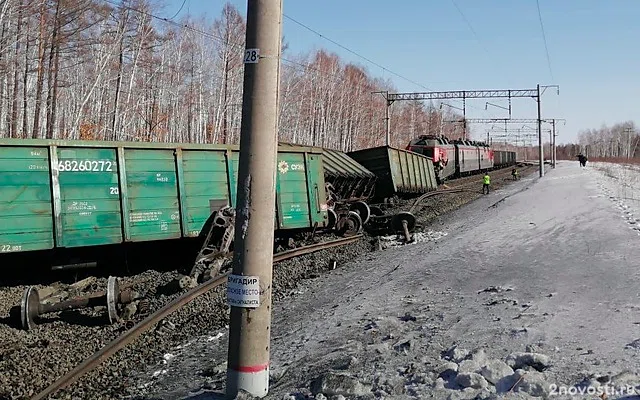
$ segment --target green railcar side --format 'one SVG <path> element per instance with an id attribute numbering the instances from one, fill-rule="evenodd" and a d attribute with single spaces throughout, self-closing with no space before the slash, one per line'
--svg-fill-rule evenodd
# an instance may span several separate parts
<path id="1" fill-rule="evenodd" d="M 17 148 L 0 147 L 0 252 L 5 253 L 48 249 L 54 247 L 53 228 L 52 196 L 50 182 L 48 149 L 34 146 L 25 146 Z"/>
<path id="2" fill-rule="evenodd" d="M 0 253 L 6 253 L 183 238 L 198 236 L 212 211 L 225 204 L 235 207 L 239 153 L 238 146 L 82 141 L 64 141 L 0 139 Z M 279 148 L 276 185 L 276 212 L 275 229 L 284 230 L 326 226 L 328 221 L 321 150 L 304 147 L 287 146 Z"/>

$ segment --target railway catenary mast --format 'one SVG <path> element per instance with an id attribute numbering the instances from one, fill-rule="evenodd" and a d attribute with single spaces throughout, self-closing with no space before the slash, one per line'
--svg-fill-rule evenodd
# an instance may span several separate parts
<path id="1" fill-rule="evenodd" d="M 544 168 L 542 143 L 541 120 L 541 95 L 545 92 L 540 90 L 541 88 L 545 89 L 551 87 L 557 88 L 559 93 L 559 85 L 547 85 L 543 86 L 538 84 L 536 89 L 513 89 L 491 90 L 465 90 L 451 91 L 429 92 L 397 93 L 390 93 L 386 95 L 387 108 L 391 107 L 395 101 L 404 100 L 438 100 L 459 99 L 463 99 L 463 113 L 466 122 L 466 99 L 496 98 L 508 98 L 510 103 L 512 98 L 532 98 L 536 100 L 538 104 L 538 133 L 540 161 L 539 165 L 540 171 L 540 177 L 544 176 Z M 466 123 L 464 135 L 466 138 Z"/>
<path id="2" fill-rule="evenodd" d="M 500 123 L 505 125 L 504 133 L 507 133 L 508 127 L 507 129 L 508 124 L 529 124 L 538 123 L 537 119 L 502 118 L 471 118 L 466 121 L 473 123 Z M 550 156 L 552 167 L 556 168 L 556 146 L 555 139 L 557 135 L 555 130 L 556 122 L 561 121 L 566 124 L 566 119 L 552 118 L 550 119 L 541 119 L 541 123 L 550 123 L 552 126 L 552 136 L 550 136 Z M 487 133 L 487 143 L 489 140 L 489 133 Z M 456 122 L 454 121 L 446 121 L 449 122 Z"/>
<path id="3" fill-rule="evenodd" d="M 281 54 L 282 0 L 247 0 L 246 43 L 241 134 L 235 229 L 233 268 L 227 288 L 231 308 L 226 392 L 228 396 L 235 397 L 241 388 L 254 396 L 263 397 L 269 393 L 269 367 L 273 247 L 265 244 L 273 242 L 274 235 L 273 228 L 275 216 L 278 106 L 280 58 Z"/>

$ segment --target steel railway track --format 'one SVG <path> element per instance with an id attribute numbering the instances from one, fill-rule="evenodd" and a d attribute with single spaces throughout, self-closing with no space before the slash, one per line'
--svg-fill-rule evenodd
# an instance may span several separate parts
<path id="1" fill-rule="evenodd" d="M 75 382 L 85 374 L 96 368 L 104 361 L 129 344 L 142 334 L 152 328 L 155 324 L 186 305 L 196 298 L 225 283 L 229 272 L 203 283 L 162 307 L 134 326 L 87 359 L 32 398 L 32 400 L 44 399 L 55 392 L 68 386 Z M 273 258 L 273 262 L 275 263 L 318 251 L 349 244 L 357 241 L 364 236 L 360 234 L 354 236 L 306 246 L 276 254 Z"/>

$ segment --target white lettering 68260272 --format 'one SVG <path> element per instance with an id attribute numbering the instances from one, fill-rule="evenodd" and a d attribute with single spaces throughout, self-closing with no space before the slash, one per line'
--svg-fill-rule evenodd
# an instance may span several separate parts
<path id="1" fill-rule="evenodd" d="M 58 172 L 113 172 L 113 167 L 115 166 L 115 162 L 108 160 L 70 160 L 60 160 L 58 164 Z"/>

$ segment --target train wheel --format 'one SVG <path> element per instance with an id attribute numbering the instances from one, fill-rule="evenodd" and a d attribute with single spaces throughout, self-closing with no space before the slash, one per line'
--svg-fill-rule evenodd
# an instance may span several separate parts
<path id="1" fill-rule="evenodd" d="M 110 276 L 107 282 L 107 309 L 108 313 L 109 321 L 112 324 L 120 320 L 117 306 L 118 302 L 118 298 L 120 291 L 119 284 L 116 277 Z"/>
<path id="2" fill-rule="evenodd" d="M 412 231 L 416 225 L 416 219 L 414 215 L 408 212 L 400 212 L 392 218 L 391 223 L 392 229 L 398 232 L 403 232 L 403 221 L 406 221 L 408 231 Z"/>
<path id="3" fill-rule="evenodd" d="M 21 325 L 24 330 L 29 330 L 35 328 L 35 320 L 39 314 L 39 309 L 40 303 L 39 294 L 36 288 L 30 286 L 24 293 L 21 303 L 20 311 L 20 315 Z"/>
<path id="4" fill-rule="evenodd" d="M 351 211 L 347 214 L 343 214 L 338 221 L 336 228 L 339 234 L 343 236 L 352 236 L 357 234 L 361 232 L 363 227 L 362 221 L 360 217 L 356 212 Z"/>
<path id="5" fill-rule="evenodd" d="M 363 225 L 367 223 L 368 222 L 371 215 L 371 211 L 370 208 L 365 202 L 361 201 L 356 201 L 358 202 L 353 203 L 350 208 L 350 211 L 356 212 L 360 216 Z"/>

